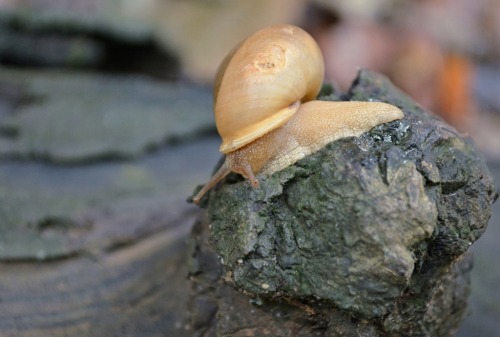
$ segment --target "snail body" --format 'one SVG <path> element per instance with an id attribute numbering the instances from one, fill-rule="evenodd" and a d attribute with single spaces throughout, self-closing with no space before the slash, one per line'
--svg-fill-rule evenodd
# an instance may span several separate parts
<path id="1" fill-rule="evenodd" d="M 299 27 L 287 25 L 279 25 L 263 29 L 238 45 L 221 64 L 214 86 L 214 106 L 216 125 L 222 140 L 220 151 L 226 154 L 225 162 L 193 199 L 194 203 L 198 204 L 204 194 L 231 172 L 235 172 L 247 178 L 255 188 L 260 185 L 255 175 L 260 173 L 268 175 L 283 169 L 304 157 L 317 151 L 336 139 L 360 135 L 377 125 L 399 119 L 404 116 L 400 109 L 392 105 L 379 102 L 346 102 L 314 101 L 323 83 L 324 62 L 315 40 Z"/>

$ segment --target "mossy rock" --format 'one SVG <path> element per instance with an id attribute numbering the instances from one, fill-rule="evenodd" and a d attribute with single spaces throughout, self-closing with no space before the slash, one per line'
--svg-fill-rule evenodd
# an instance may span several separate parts
<path id="1" fill-rule="evenodd" d="M 211 231 L 210 240 L 224 267 L 224 280 L 247 294 L 276 300 L 291 299 L 315 306 L 332 306 L 347 315 L 366 320 L 381 328 L 374 336 L 393 334 L 443 336 L 455 330 L 466 311 L 466 300 L 469 292 L 466 262 L 458 270 L 453 263 L 465 253 L 470 245 L 484 233 L 496 195 L 492 179 L 483 159 L 469 139 L 441 120 L 423 109 L 395 87 L 383 76 L 367 71 L 361 71 L 347 94 L 322 96 L 318 99 L 337 100 L 381 101 L 397 105 L 405 114 L 404 119 L 378 126 L 357 138 L 346 138 L 331 143 L 320 151 L 269 177 L 260 176 L 261 188 L 254 189 L 239 176 L 231 175 L 209 194 L 206 203 Z M 452 289 L 463 289 L 454 300 L 453 293 L 446 292 L 443 298 L 437 299 L 439 290 L 445 284 Z"/>

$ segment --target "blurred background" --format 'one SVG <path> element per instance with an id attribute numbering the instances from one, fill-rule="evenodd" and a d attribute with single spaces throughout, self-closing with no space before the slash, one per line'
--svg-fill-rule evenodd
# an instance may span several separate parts
<path id="1" fill-rule="evenodd" d="M 196 211 L 184 202 L 195 186 L 205 181 L 219 157 L 211 107 L 211 86 L 219 63 L 234 45 L 258 29 L 276 23 L 292 23 L 304 28 L 318 41 L 326 61 L 326 80 L 341 90 L 348 89 L 359 68 L 369 68 L 384 74 L 419 103 L 471 137 L 485 156 L 498 185 L 500 181 L 500 0 L 142 0 L 0 0 L 0 213 L 0 261 L 42 260 L 86 249 L 89 238 L 82 239 L 86 221 L 104 207 L 114 210 L 132 204 L 141 209 L 161 209 L 168 203 L 181 212 L 175 213 L 178 218 Z M 496 203 L 488 230 L 472 248 L 476 256 L 470 314 L 457 336 L 500 336 L 500 266 L 496 258 L 500 256 L 500 203 Z M 137 230 L 126 234 L 103 234 L 97 245 L 105 245 L 124 237 L 135 241 Z M 163 227 L 148 224 L 146 233 L 155 233 Z M 67 238 L 73 225 L 79 228 L 73 235 L 81 241 Z"/>

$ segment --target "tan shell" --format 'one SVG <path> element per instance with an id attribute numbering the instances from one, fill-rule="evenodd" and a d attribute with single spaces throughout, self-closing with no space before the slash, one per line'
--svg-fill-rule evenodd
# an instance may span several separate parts
<path id="1" fill-rule="evenodd" d="M 314 99 L 320 90 L 324 74 L 324 61 L 318 45 L 310 35 L 298 27 L 289 25 L 276 25 L 258 31 L 235 47 L 224 60 L 220 66 L 215 83 L 214 92 L 214 105 L 216 126 L 222 139 L 220 151 L 226 154 L 240 148 L 283 124 L 298 110 L 300 103 Z"/>

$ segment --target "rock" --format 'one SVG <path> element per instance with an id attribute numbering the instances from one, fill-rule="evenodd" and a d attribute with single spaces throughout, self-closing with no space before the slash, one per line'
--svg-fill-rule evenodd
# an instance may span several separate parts
<path id="1" fill-rule="evenodd" d="M 188 315 L 186 321 L 186 327 L 191 332 L 191 336 L 268 336 L 278 337 L 295 336 L 316 336 L 315 331 L 323 331 L 327 326 L 327 320 L 319 321 L 304 311 L 305 306 L 295 306 L 281 301 L 272 301 L 259 297 L 249 297 L 239 292 L 229 285 L 219 281 L 222 275 L 222 268 L 217 255 L 208 243 L 209 229 L 206 217 L 196 223 L 191 234 L 190 247 L 190 275 L 191 285 L 188 304 Z"/>
<path id="2" fill-rule="evenodd" d="M 224 280 L 244 293 L 264 298 L 273 305 L 278 301 L 296 302 L 310 307 L 322 317 L 328 317 L 323 336 L 352 335 L 365 330 L 367 336 L 418 335 L 447 336 L 454 333 L 465 314 L 469 287 L 470 258 L 464 255 L 469 247 L 485 230 L 497 193 L 486 165 L 471 141 L 437 118 L 425 111 L 381 76 L 362 70 L 346 96 L 347 100 L 382 101 L 397 105 L 405 112 L 405 119 L 376 127 L 360 137 L 343 139 L 332 143 L 322 150 L 269 177 L 261 177 L 261 188 L 253 189 L 240 177 L 232 175 L 210 193 L 207 203 L 208 221 L 211 226 L 210 241 L 224 268 Z M 354 317 L 363 327 L 346 323 L 344 333 L 334 327 L 350 317 Z M 260 323 L 249 323 L 258 334 Z M 228 321 L 234 320 L 236 314 L 229 313 Z M 268 312 L 272 309 L 266 305 L 261 310 Z"/>
<path id="3" fill-rule="evenodd" d="M 470 290 L 469 277 L 472 261 L 470 254 L 466 254 L 455 262 L 445 276 L 440 278 L 437 286 L 429 289 L 425 296 L 431 304 L 430 308 L 422 305 L 412 324 L 418 323 L 419 327 L 405 326 L 404 334 L 400 334 L 403 326 L 402 319 L 408 317 L 390 316 L 383 323 L 376 319 L 363 319 L 323 301 L 317 300 L 313 302 L 301 301 L 291 298 L 271 299 L 265 296 L 259 296 L 246 292 L 239 292 L 227 282 L 221 280 L 229 281 L 224 271 L 219 257 L 208 243 L 209 223 L 206 217 L 196 223 L 191 236 L 191 244 L 188 250 L 191 254 L 190 271 L 191 286 L 187 309 L 189 313 L 184 324 L 191 336 L 274 336 L 278 337 L 299 336 L 344 336 L 348 337 L 369 336 L 392 336 L 396 335 L 413 336 L 451 336 L 463 315 L 456 315 L 456 310 L 462 310 Z M 445 313 L 449 315 L 450 320 L 443 322 L 439 315 Z M 437 307 L 446 310 L 436 313 L 433 309 Z M 405 316 L 415 313 L 405 312 Z"/>

